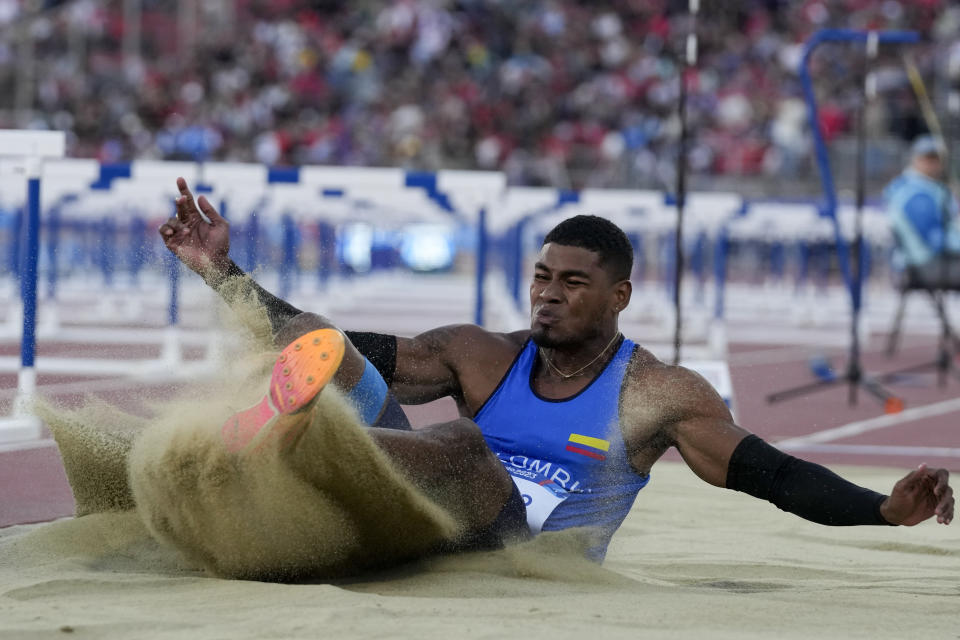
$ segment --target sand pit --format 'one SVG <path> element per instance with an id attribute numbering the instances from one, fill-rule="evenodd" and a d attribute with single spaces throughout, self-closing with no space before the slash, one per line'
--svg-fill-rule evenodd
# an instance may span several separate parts
<path id="1" fill-rule="evenodd" d="M 95 404 L 73 413 L 47 407 L 44 418 L 56 434 L 82 518 L 0 530 L 0 638 L 80 637 L 103 638 L 422 638 L 522 636 L 556 638 L 852 638 L 957 637 L 960 618 L 960 529 L 928 522 L 913 528 L 829 528 L 811 524 L 752 498 L 705 485 L 678 463 L 662 462 L 613 541 L 603 567 L 582 559 L 583 540 L 574 532 L 542 536 L 529 543 L 499 551 L 418 559 L 378 572 L 361 569 L 422 551 L 416 545 L 450 533 L 450 524 L 437 509 L 398 478 L 334 398 L 326 416 L 318 414 L 293 453 L 273 452 L 240 465 L 225 459 L 213 444 L 222 419 L 263 394 L 264 361 L 230 369 L 230 384 L 214 394 L 198 388 L 194 398 L 160 402 L 150 420 Z M 886 491 L 902 473 L 851 467 L 840 471 L 853 481 Z M 237 579 L 226 576 L 302 580 L 296 584 Z M 344 423 L 345 429 L 327 429 L 326 422 Z"/>
<path id="2" fill-rule="evenodd" d="M 332 387 L 324 390 L 307 416 L 284 416 L 272 429 L 275 434 L 287 423 L 307 423 L 293 447 L 281 446 L 278 439 L 246 455 L 231 454 L 222 442 L 219 426 L 230 411 L 211 411 L 224 417 L 210 425 L 210 406 L 186 406 L 145 430 L 131 451 L 129 466 L 132 491 L 140 518 L 155 537 L 177 548 L 194 564 L 217 576 L 281 581 L 351 575 L 372 566 L 392 565 L 403 559 L 422 556 L 444 540 L 455 538 L 459 530 L 452 518 L 403 479 L 361 427 L 355 413 Z"/>
<path id="3" fill-rule="evenodd" d="M 56 438 L 77 505 L 76 515 L 133 512 L 153 538 L 178 551 L 186 566 L 202 569 L 212 576 L 275 581 L 334 578 L 389 566 L 426 555 L 445 541 L 454 540 L 461 530 L 453 518 L 405 480 L 367 434 L 353 410 L 333 387 L 324 389 L 306 413 L 282 418 L 264 433 L 273 436 L 294 425 L 295 442 L 267 437 L 254 451 L 238 455 L 230 452 L 222 441 L 220 427 L 229 416 L 264 392 L 262 383 L 200 391 L 195 398 L 167 399 L 149 420 L 95 401 L 73 411 L 42 404 L 38 410 Z"/>
<path id="4" fill-rule="evenodd" d="M 323 584 L 279 584 L 214 578 L 187 566 L 175 552 L 155 541 L 133 513 L 105 513 L 44 525 L 0 529 L 0 638 L 50 637 L 70 628 L 80 637 L 129 638 L 495 637 L 503 634 L 581 639 L 591 637 L 836 638 L 956 637 L 960 596 L 960 531 L 929 523 L 913 528 L 827 528 L 807 523 L 748 497 L 706 486 L 679 464 L 661 463 L 612 545 L 602 568 L 576 558 L 576 542 L 560 535 L 503 551 L 423 560 L 383 573 Z M 843 469 L 853 479 L 877 488 L 891 485 L 897 474 L 887 470 Z"/>

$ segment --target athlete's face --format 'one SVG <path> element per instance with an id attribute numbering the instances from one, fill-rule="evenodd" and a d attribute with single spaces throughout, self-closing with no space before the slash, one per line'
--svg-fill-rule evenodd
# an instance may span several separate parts
<path id="1" fill-rule="evenodd" d="M 629 280 L 616 281 L 600 266 L 599 255 L 586 249 L 549 243 L 540 249 L 530 290 L 532 338 L 537 344 L 548 348 L 566 346 L 570 347 L 615 330 L 617 314 L 629 303 L 631 288 Z"/>

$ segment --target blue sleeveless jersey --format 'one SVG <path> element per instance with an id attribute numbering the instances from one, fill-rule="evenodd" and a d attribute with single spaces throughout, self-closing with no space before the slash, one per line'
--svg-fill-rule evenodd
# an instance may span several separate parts
<path id="1" fill-rule="evenodd" d="M 473 418 L 481 429 L 488 445 L 510 472 L 522 495 L 527 508 L 528 522 L 533 533 L 577 527 L 591 527 L 595 536 L 588 554 L 602 561 L 611 537 L 628 513 L 639 490 L 647 484 L 649 477 L 637 474 L 630 466 L 619 424 L 619 400 L 622 383 L 635 344 L 625 338 L 615 355 L 598 377 L 579 393 L 567 399 L 553 400 L 540 397 L 532 390 L 532 377 L 537 355 L 537 345 L 528 340 L 498 387 Z"/>

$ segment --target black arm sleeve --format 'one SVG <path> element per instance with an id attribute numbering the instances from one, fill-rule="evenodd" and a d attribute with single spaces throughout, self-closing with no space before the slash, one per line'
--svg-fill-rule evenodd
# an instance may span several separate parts
<path id="1" fill-rule="evenodd" d="M 264 289 L 251 278 L 248 278 L 250 287 L 266 310 L 272 330 L 274 334 L 288 321 L 303 312 Z M 222 295 L 221 285 L 232 278 L 242 278 L 247 275 L 241 268 L 231 261 L 226 273 L 218 284 L 211 285 Z"/>
<path id="2" fill-rule="evenodd" d="M 880 507 L 886 496 L 853 484 L 822 466 L 792 457 L 771 446 L 755 435 L 749 435 L 740 442 L 730 459 L 725 487 L 769 501 L 780 509 L 817 523 L 836 526 L 861 525 L 889 525 L 880 512 Z"/>
<path id="3" fill-rule="evenodd" d="M 396 367 L 397 349 L 397 338 L 393 335 L 382 334 L 367 332 L 360 332 L 344 331 L 345 335 L 363 356 L 369 360 L 379 372 L 388 386 L 392 384 Z"/>

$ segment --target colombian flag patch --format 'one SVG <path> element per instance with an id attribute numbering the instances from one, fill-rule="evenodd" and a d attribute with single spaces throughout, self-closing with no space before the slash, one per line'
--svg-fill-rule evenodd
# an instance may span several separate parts
<path id="1" fill-rule="evenodd" d="M 593 437 L 571 433 L 565 450 L 575 453 L 586 456 L 590 458 L 602 461 L 606 459 L 606 452 L 608 452 L 610 444 L 609 441 Z"/>

